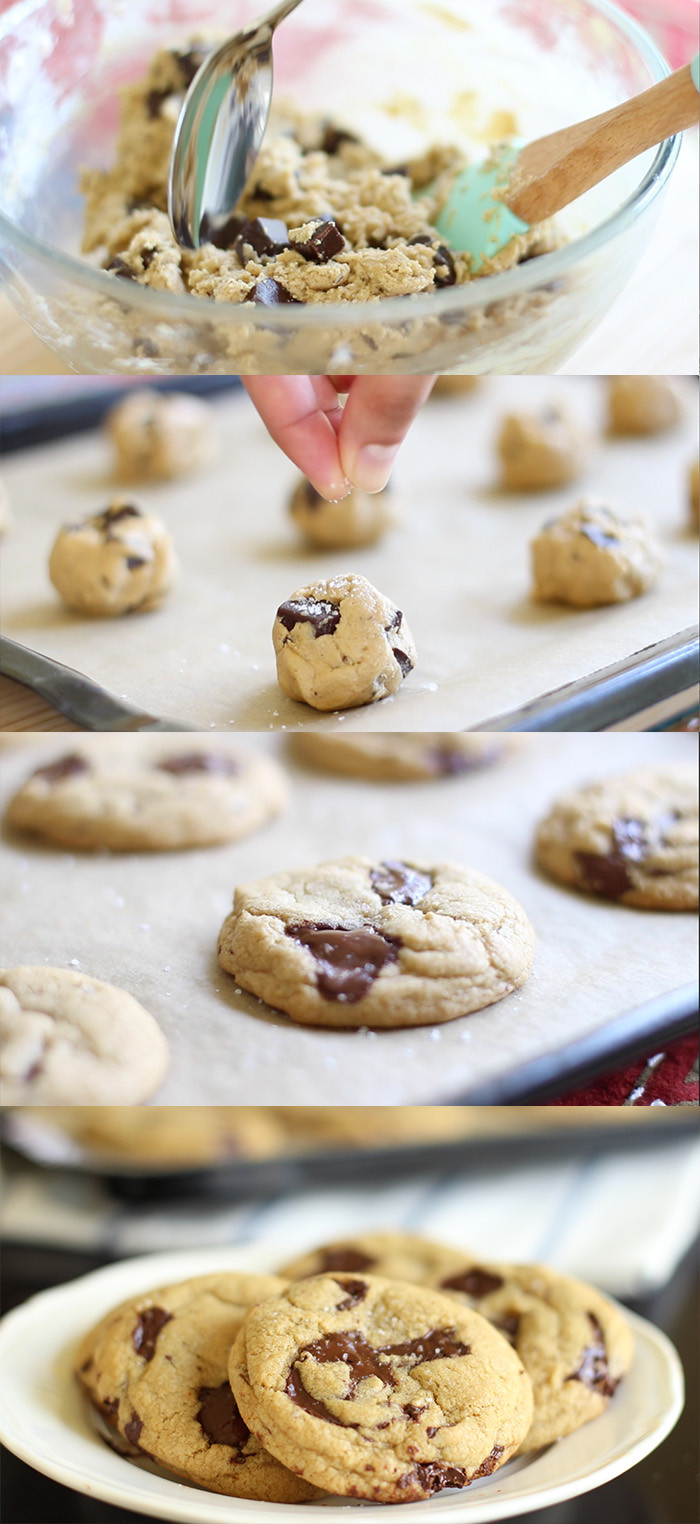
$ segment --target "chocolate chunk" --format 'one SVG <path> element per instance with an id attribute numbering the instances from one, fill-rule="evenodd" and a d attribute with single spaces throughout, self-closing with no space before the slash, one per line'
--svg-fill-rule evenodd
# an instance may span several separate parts
<path id="1" fill-rule="evenodd" d="M 447 287 L 456 284 L 456 271 L 453 257 L 448 247 L 440 244 L 434 252 L 434 272 L 436 284 L 441 287 Z"/>
<path id="2" fill-rule="evenodd" d="M 196 1394 L 201 1406 L 196 1415 L 197 1421 L 210 1444 L 219 1444 L 226 1445 L 237 1451 L 242 1461 L 242 1451 L 250 1437 L 250 1431 L 242 1418 L 228 1381 L 217 1387 L 202 1386 Z"/>
<path id="3" fill-rule="evenodd" d="M 168 758 L 156 765 L 158 770 L 167 772 L 176 776 L 198 773 L 215 774 L 229 776 L 236 776 L 240 771 L 240 764 L 232 758 L 214 754 L 193 752 L 188 754 Z"/>
<path id="4" fill-rule="evenodd" d="M 497 1289 L 503 1285 L 503 1279 L 477 1267 L 454 1275 L 441 1282 L 441 1289 L 460 1291 L 468 1295 L 478 1298 L 482 1297 Z"/>
<path id="5" fill-rule="evenodd" d="M 147 270 L 151 264 L 158 251 L 155 247 L 145 247 L 140 252 L 140 258 L 144 270 Z"/>
<path id="6" fill-rule="evenodd" d="M 375 891 L 384 902 L 414 906 L 420 902 L 432 886 L 432 876 L 420 872 L 401 862 L 386 862 L 370 872 L 370 881 Z"/>
<path id="7" fill-rule="evenodd" d="M 310 950 L 317 964 L 316 977 L 317 987 L 326 998 L 350 1004 L 356 1003 L 363 999 L 385 965 L 397 961 L 400 943 L 397 938 L 383 936 L 370 928 L 345 929 L 310 923 L 286 926 L 285 931 L 287 936 Z"/>
<path id="8" fill-rule="evenodd" d="M 133 1446 L 138 1447 L 139 1438 L 143 1428 L 143 1422 L 135 1411 L 124 1428 L 124 1436 Z"/>
<path id="9" fill-rule="evenodd" d="M 403 617 L 402 611 L 397 609 L 394 614 L 388 626 L 385 627 L 387 633 L 399 628 Z"/>
<path id="10" fill-rule="evenodd" d="M 139 568 L 147 563 L 145 557 L 129 556 L 126 559 L 126 563 L 127 569 L 131 571 Z"/>
<path id="11" fill-rule="evenodd" d="M 497 1445 L 474 1473 L 470 1479 L 472 1481 L 492 1474 L 504 1452 L 504 1447 Z"/>
<path id="12" fill-rule="evenodd" d="M 171 1320 L 172 1315 L 160 1307 L 154 1306 L 140 1314 L 132 1335 L 132 1343 L 134 1350 L 147 1361 L 151 1360 L 155 1354 L 156 1342 L 161 1329 Z"/>
<path id="13" fill-rule="evenodd" d="M 433 238 L 426 234 L 416 234 L 408 240 L 408 245 L 411 246 L 418 245 L 429 246 L 433 247 Z"/>
<path id="14" fill-rule="evenodd" d="M 119 1409 L 119 1398 L 106 1398 L 100 1401 L 93 1398 L 98 1409 L 102 1414 L 107 1423 L 112 1426 L 116 1426 Z"/>
<path id="15" fill-rule="evenodd" d="M 413 1421 L 417 1421 L 426 1410 L 425 1407 L 416 1408 L 415 1404 L 409 1402 L 403 1406 L 404 1413 Z"/>
<path id="16" fill-rule="evenodd" d="M 392 652 L 400 668 L 403 678 L 406 678 L 413 669 L 414 664 L 407 654 L 398 648 L 392 648 Z"/>
<path id="17" fill-rule="evenodd" d="M 191 84 L 205 59 L 211 50 L 195 46 L 183 50 L 171 49 L 172 55 L 177 64 L 183 86 L 187 89 Z"/>
<path id="18" fill-rule="evenodd" d="M 148 117 L 152 120 L 157 120 L 160 116 L 163 103 L 173 92 L 170 90 L 152 90 L 147 94 L 145 102 Z"/>
<path id="19" fill-rule="evenodd" d="M 455 1329 L 434 1329 L 405 1343 L 382 1347 L 384 1352 L 390 1355 L 410 1358 L 411 1367 L 435 1359 L 469 1355 L 471 1346 L 465 1345 L 455 1337 Z"/>
<path id="20" fill-rule="evenodd" d="M 43 778 L 50 783 L 61 781 L 65 778 L 90 771 L 89 765 L 79 754 L 69 754 L 52 763 L 37 769 L 30 776 L 34 778 Z"/>
<path id="21" fill-rule="evenodd" d="M 341 617 L 340 606 L 327 600 L 305 599 L 286 600 L 277 610 L 277 616 L 284 628 L 290 631 L 299 623 L 308 623 L 312 628 L 315 637 L 334 633 L 338 627 Z"/>
<path id="22" fill-rule="evenodd" d="M 121 278 L 137 281 L 137 275 L 130 265 L 125 261 L 121 255 L 116 255 L 104 268 L 109 272 Z"/>
<path id="23" fill-rule="evenodd" d="M 159 356 L 160 352 L 156 344 L 148 336 L 139 336 L 134 342 L 134 353 L 136 357 L 155 358 Z"/>
<path id="24" fill-rule="evenodd" d="M 492 749 L 477 756 L 471 756 L 458 750 L 447 747 L 430 748 L 426 753 L 426 759 L 439 775 L 454 775 L 474 771 L 495 759 L 501 754 L 502 745 L 496 744 Z"/>
<path id="25" fill-rule="evenodd" d="M 583 874 L 584 886 L 594 892 L 613 898 L 619 898 L 634 885 L 628 873 L 628 864 L 643 861 L 647 850 L 646 832 L 643 822 L 630 819 L 619 819 L 613 822 L 611 848 L 607 854 L 599 854 L 577 851 L 575 856 Z"/>
<path id="26" fill-rule="evenodd" d="M 222 224 L 217 226 L 213 223 L 209 215 L 205 213 L 200 224 L 199 234 L 201 242 L 209 242 L 221 249 L 230 249 L 248 220 L 242 215 L 234 213 Z"/>
<path id="27" fill-rule="evenodd" d="M 418 1480 L 428 1489 L 431 1495 L 448 1488 L 461 1488 L 467 1485 L 474 1478 L 469 1478 L 466 1471 L 461 1468 L 445 1466 L 438 1462 L 417 1463 L 411 1472 L 400 1478 L 397 1485 L 401 1488 L 406 1488 Z"/>
<path id="28" fill-rule="evenodd" d="M 613 534 L 609 534 L 593 526 L 585 525 L 580 528 L 579 533 L 585 537 L 592 543 L 601 548 L 606 548 L 612 545 L 620 545 L 619 537 Z"/>
<path id="29" fill-rule="evenodd" d="M 123 505 L 118 504 L 109 507 L 101 514 L 95 517 L 101 529 L 108 529 L 116 523 L 127 517 L 135 517 L 139 518 L 143 516 L 142 511 L 134 505 L 127 504 Z"/>
<path id="30" fill-rule="evenodd" d="M 377 1262 L 373 1258 L 351 1247 L 342 1247 L 324 1250 L 321 1256 L 319 1273 L 325 1272 L 348 1271 L 368 1269 Z"/>
<path id="31" fill-rule="evenodd" d="M 346 1298 L 337 1305 L 337 1311 L 346 1310 L 356 1305 L 365 1299 L 368 1289 L 366 1282 L 359 1280 L 346 1280 L 345 1282 L 339 1281 L 338 1283 L 346 1292 Z"/>
<path id="32" fill-rule="evenodd" d="M 244 300 L 268 307 L 273 307 L 277 305 L 288 303 L 297 304 L 304 304 L 298 299 L 293 297 L 286 288 L 273 278 L 265 277 L 259 279 L 254 287 L 249 291 Z"/>
<path id="33" fill-rule="evenodd" d="M 407 164 L 398 164 L 381 169 L 381 175 L 388 176 L 396 175 L 411 179 L 411 172 Z M 423 242 L 429 244 L 433 241 L 428 236 L 415 237 L 410 240 L 411 243 Z"/>
<path id="34" fill-rule="evenodd" d="M 329 123 L 325 129 L 320 146 L 323 151 L 329 155 L 335 155 L 344 143 L 358 143 L 359 139 L 352 133 Z"/>
<path id="35" fill-rule="evenodd" d="M 490 1317 L 489 1319 L 496 1328 L 505 1335 L 513 1345 L 516 1341 L 520 1325 L 520 1315 L 515 1312 L 506 1312 L 498 1318 Z"/>
<path id="36" fill-rule="evenodd" d="M 258 256 L 274 256 L 291 247 L 288 236 L 288 229 L 286 223 L 279 219 L 258 218 L 245 221 L 233 245 L 234 251 L 243 266 L 248 262 L 244 246 L 250 246 Z"/>
<path id="37" fill-rule="evenodd" d="M 328 262 L 346 246 L 344 237 L 334 220 L 328 220 L 319 220 L 309 238 L 302 242 L 294 242 L 292 246 L 308 261 L 323 264 Z"/>
<path id="38" fill-rule="evenodd" d="M 593 1334 L 593 1342 L 583 1352 L 578 1369 L 564 1379 L 568 1380 L 578 1380 L 584 1385 L 606 1397 L 612 1397 L 619 1382 L 614 1380 L 610 1374 L 606 1347 L 602 1327 L 593 1313 L 587 1313 Z"/>

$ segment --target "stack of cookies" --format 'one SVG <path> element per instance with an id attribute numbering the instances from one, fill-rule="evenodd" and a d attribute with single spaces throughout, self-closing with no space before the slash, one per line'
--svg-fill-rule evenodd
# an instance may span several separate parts
<path id="1" fill-rule="evenodd" d="M 241 1498 L 293 1503 L 329 1493 L 379 1502 L 412 1502 L 490 1475 L 517 1453 L 545 1447 L 603 1412 L 632 1359 L 632 1337 L 622 1314 L 594 1288 L 539 1266 L 486 1265 L 465 1252 L 405 1234 L 384 1232 L 328 1244 L 281 1268 L 280 1276 L 232 1272 L 202 1276 L 133 1298 L 108 1314 L 81 1342 L 75 1367 L 100 1433 L 121 1454 L 149 1459 L 195 1485 Z"/>

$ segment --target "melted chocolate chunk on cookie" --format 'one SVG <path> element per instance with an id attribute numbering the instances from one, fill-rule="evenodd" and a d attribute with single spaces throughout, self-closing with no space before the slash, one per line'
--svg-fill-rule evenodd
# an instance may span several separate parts
<path id="1" fill-rule="evenodd" d="M 143 517 L 142 510 L 131 504 L 118 504 L 109 507 L 101 514 L 96 516 L 96 521 L 101 529 L 108 531 L 113 526 L 125 518 L 134 517 L 139 518 Z"/>
<path id="2" fill-rule="evenodd" d="M 401 862 L 384 862 L 370 872 L 370 881 L 376 893 L 385 903 L 402 904 L 414 906 L 420 902 L 432 887 L 432 876 L 423 873 Z"/>
<path id="3" fill-rule="evenodd" d="M 647 850 L 646 831 L 644 823 L 638 820 L 621 818 L 614 821 L 612 827 L 612 844 L 607 854 L 597 854 L 579 851 L 575 855 L 583 875 L 585 888 L 610 898 L 619 898 L 634 885 L 628 871 L 628 864 L 644 861 Z"/>
<path id="4" fill-rule="evenodd" d="M 477 755 L 470 755 L 448 747 L 427 749 L 426 760 L 439 775 L 454 775 L 474 771 L 494 760 L 500 755 L 502 747 L 497 745 L 487 751 Z"/>
<path id="5" fill-rule="evenodd" d="M 331 219 L 318 221 L 309 237 L 302 242 L 294 242 L 292 247 L 308 261 L 323 264 L 328 262 L 345 247 L 345 239 L 335 221 Z"/>
<path id="6" fill-rule="evenodd" d="M 126 556 L 126 565 L 128 570 L 133 571 L 147 564 L 146 558 L 134 556 Z"/>
<path id="7" fill-rule="evenodd" d="M 227 1381 L 216 1387 L 203 1386 L 196 1392 L 200 1405 L 196 1418 L 209 1443 L 227 1445 L 238 1453 L 234 1460 L 243 1461 L 242 1450 L 250 1438 L 250 1431 L 241 1416 L 230 1386 Z"/>
<path id="8" fill-rule="evenodd" d="M 460 1291 L 476 1298 L 480 1298 L 499 1288 L 503 1285 L 503 1278 L 479 1268 L 475 1267 L 456 1274 L 443 1280 L 440 1284 L 440 1289 Z"/>
<path id="9" fill-rule="evenodd" d="M 79 754 L 68 754 L 52 763 L 37 769 L 31 774 L 31 778 L 43 778 L 50 783 L 62 781 L 69 777 L 89 772 L 91 767 Z"/>
<path id="10" fill-rule="evenodd" d="M 353 929 L 336 928 L 315 923 L 286 926 L 285 934 L 312 952 L 316 965 L 316 984 L 321 994 L 326 998 L 349 1004 L 357 1003 L 367 994 L 384 966 L 397 961 L 400 943 L 397 938 L 384 936 L 368 927 Z"/>
<path id="11" fill-rule="evenodd" d="M 607 548 L 611 546 L 619 545 L 620 541 L 617 535 L 609 533 L 590 525 L 585 525 L 580 528 L 579 533 L 599 548 Z"/>
<path id="12" fill-rule="evenodd" d="M 306 1410 L 339 1425 L 344 1421 L 333 1415 L 324 1403 L 310 1394 L 303 1383 L 303 1357 L 308 1356 L 319 1363 L 343 1363 L 347 1370 L 347 1392 L 342 1400 L 354 1399 L 359 1383 L 369 1377 L 376 1377 L 385 1387 L 396 1388 L 397 1378 L 391 1364 L 391 1358 L 401 1359 L 406 1370 L 431 1360 L 470 1354 L 470 1349 L 455 1338 L 454 1330 L 434 1330 L 401 1344 L 374 1347 L 356 1330 L 329 1333 L 301 1349 L 290 1369 L 286 1384 L 286 1390 L 292 1401 Z"/>
<path id="13" fill-rule="evenodd" d="M 334 633 L 338 627 L 341 616 L 340 606 L 327 600 L 307 598 L 286 600 L 278 609 L 277 617 L 285 628 L 290 632 L 298 623 L 307 623 L 311 626 L 315 637 Z"/>
<path id="14" fill-rule="evenodd" d="M 479 1467 L 472 1475 L 470 1481 L 491 1475 L 496 1468 L 504 1451 L 504 1447 L 497 1445 Z"/>
<path id="15" fill-rule="evenodd" d="M 583 1352 L 578 1369 L 564 1379 L 568 1380 L 577 1380 L 590 1389 L 606 1397 L 612 1397 L 620 1381 L 611 1378 L 603 1330 L 595 1315 L 588 1311 L 587 1316 L 591 1325 L 593 1341 Z"/>
<path id="16" fill-rule="evenodd" d="M 341 1246 L 334 1249 L 325 1249 L 320 1256 L 319 1273 L 341 1271 L 368 1270 L 377 1260 L 354 1248 Z"/>
<path id="17" fill-rule="evenodd" d="M 282 304 L 304 304 L 298 299 L 293 297 L 285 287 L 272 277 L 263 277 L 258 280 L 256 284 L 247 294 L 243 301 L 268 307 L 272 307 Z"/>
<path id="18" fill-rule="evenodd" d="M 132 1344 L 135 1351 L 143 1357 L 146 1361 L 150 1361 L 154 1355 L 158 1336 L 162 1328 L 172 1319 L 172 1315 L 162 1308 L 155 1306 L 144 1310 L 139 1316 L 137 1323 L 132 1334 Z"/>
<path id="19" fill-rule="evenodd" d="M 474 1478 L 469 1478 L 466 1471 L 462 1468 L 446 1466 L 438 1462 L 420 1462 L 415 1465 L 411 1472 L 400 1478 L 397 1484 L 399 1488 L 406 1488 L 418 1481 L 433 1494 L 449 1488 L 463 1488 Z"/>
<path id="20" fill-rule="evenodd" d="M 345 1297 L 337 1306 L 338 1311 L 346 1310 L 358 1304 L 365 1299 L 368 1291 L 367 1283 L 360 1280 L 346 1279 L 348 1280 L 337 1282 L 346 1293 Z"/>
<path id="21" fill-rule="evenodd" d="M 119 1398 L 105 1398 L 100 1401 L 93 1397 L 94 1404 L 105 1420 L 111 1426 L 116 1426 L 119 1409 Z"/>
<path id="22" fill-rule="evenodd" d="M 133 1446 L 138 1447 L 138 1441 L 143 1428 L 143 1422 L 138 1414 L 135 1411 L 124 1428 L 124 1436 Z"/>
<path id="23" fill-rule="evenodd" d="M 137 274 L 130 265 L 124 260 L 122 256 L 117 254 L 112 259 L 104 268 L 107 272 L 111 273 L 120 278 L 137 281 Z"/>
<path id="24" fill-rule="evenodd" d="M 256 218 L 245 222 L 234 242 L 233 250 L 242 265 L 247 264 L 246 245 L 260 256 L 275 256 L 290 247 L 287 224 L 280 219 L 266 218 Z"/>
<path id="25" fill-rule="evenodd" d="M 178 776 L 200 773 L 229 776 L 236 776 L 241 770 L 238 762 L 232 758 L 214 754 L 193 752 L 188 754 L 168 758 L 156 765 L 157 769 Z"/>

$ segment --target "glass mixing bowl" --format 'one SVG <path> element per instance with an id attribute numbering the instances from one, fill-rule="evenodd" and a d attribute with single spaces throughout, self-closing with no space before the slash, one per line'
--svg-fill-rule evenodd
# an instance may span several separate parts
<path id="1" fill-rule="evenodd" d="M 0 17 L 0 259 L 10 300 L 39 336 L 76 372 L 184 374 L 264 373 L 519 373 L 555 371 L 606 313 L 645 248 L 678 150 L 678 137 L 632 162 L 560 215 L 565 246 L 500 274 L 432 293 L 370 302 L 266 309 L 179 296 L 115 279 L 79 257 L 82 213 L 77 179 L 83 165 L 109 165 L 118 121 L 118 86 L 142 75 L 154 50 L 208 30 L 227 35 L 265 8 L 254 0 L 18 0 Z M 309 0 L 280 27 L 275 44 L 277 96 L 340 120 L 396 159 L 438 142 L 452 142 L 483 154 L 485 144 L 515 131 L 528 140 L 609 107 L 663 78 L 668 68 L 649 37 L 607 0 L 320 0 Z"/>

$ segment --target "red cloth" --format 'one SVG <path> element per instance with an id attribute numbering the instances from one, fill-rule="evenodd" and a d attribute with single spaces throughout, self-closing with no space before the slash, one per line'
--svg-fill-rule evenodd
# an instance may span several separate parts
<path id="1" fill-rule="evenodd" d="M 645 1107 L 656 1101 L 668 1106 L 675 1106 L 688 1103 L 697 1105 L 699 1098 L 698 1075 L 698 1039 L 692 1035 L 671 1045 L 661 1054 L 656 1053 L 636 1061 L 623 1070 L 596 1081 L 588 1087 L 576 1090 L 562 1097 L 550 1101 L 548 1105 L 571 1106 L 620 1106 L 626 1104 Z"/>

